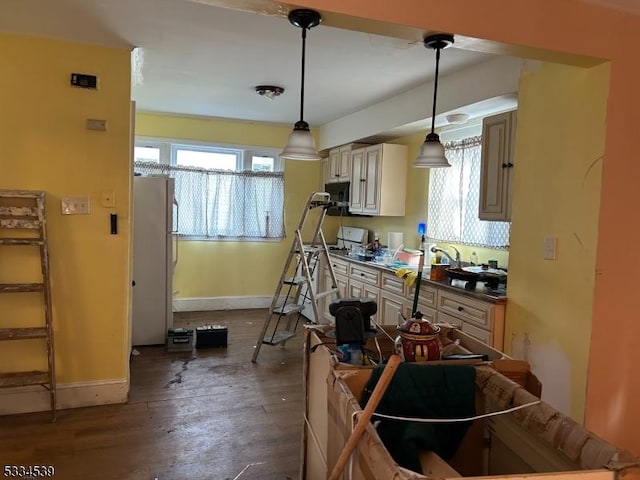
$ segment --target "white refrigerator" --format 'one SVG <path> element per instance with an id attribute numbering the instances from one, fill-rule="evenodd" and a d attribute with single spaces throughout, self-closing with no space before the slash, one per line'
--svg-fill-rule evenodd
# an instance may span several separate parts
<path id="1" fill-rule="evenodd" d="M 133 281 L 132 308 L 132 346 L 164 344 L 168 328 L 173 327 L 173 274 L 177 259 L 177 245 L 174 227 L 177 223 L 177 204 L 174 197 L 174 180 L 170 178 L 135 176 L 133 190 Z"/>

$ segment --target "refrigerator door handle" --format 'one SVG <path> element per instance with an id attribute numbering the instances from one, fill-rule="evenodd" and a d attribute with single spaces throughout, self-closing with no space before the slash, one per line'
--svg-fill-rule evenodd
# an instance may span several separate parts
<path id="1" fill-rule="evenodd" d="M 178 232 L 179 218 L 179 205 L 175 197 L 174 195 L 172 202 L 173 205 L 175 205 L 175 210 L 176 214 L 175 219 L 175 224 L 172 225 L 172 228 L 170 233 L 175 234 L 179 233 Z M 173 223 L 173 219 L 172 217 L 172 221 Z"/>

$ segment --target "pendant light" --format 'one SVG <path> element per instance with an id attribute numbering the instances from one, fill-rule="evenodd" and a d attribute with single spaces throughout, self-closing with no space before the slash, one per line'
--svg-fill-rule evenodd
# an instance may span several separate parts
<path id="1" fill-rule="evenodd" d="M 319 13 L 313 10 L 305 9 L 297 9 L 291 11 L 288 16 L 289 22 L 293 25 L 302 29 L 301 95 L 300 96 L 300 120 L 295 123 L 293 131 L 290 135 L 286 146 L 280 155 L 286 159 L 312 161 L 321 159 L 315 148 L 315 143 L 307 122 L 303 120 L 304 106 L 305 61 L 306 33 L 308 29 L 315 27 L 321 22 L 321 17 Z"/>
<path id="2" fill-rule="evenodd" d="M 427 136 L 413 165 L 414 167 L 423 168 L 430 168 L 451 167 L 444 154 L 444 148 L 440 141 L 439 137 L 434 130 L 435 126 L 436 106 L 437 97 L 440 51 L 450 46 L 454 43 L 454 37 L 449 34 L 434 34 L 424 38 L 424 47 L 436 50 L 436 62 L 431 127 L 431 131 Z"/>

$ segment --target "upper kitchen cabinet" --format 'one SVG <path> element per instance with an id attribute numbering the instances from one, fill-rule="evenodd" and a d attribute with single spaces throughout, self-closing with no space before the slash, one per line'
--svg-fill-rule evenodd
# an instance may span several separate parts
<path id="1" fill-rule="evenodd" d="M 350 181 L 351 173 L 351 154 L 354 149 L 364 146 L 363 144 L 350 144 L 331 149 L 329 153 L 328 164 L 328 174 L 325 178 L 325 183 L 347 182 Z"/>
<path id="2" fill-rule="evenodd" d="M 375 216 L 405 216 L 405 207 L 407 172 L 407 149 L 406 145 L 386 144 L 379 144 L 353 150 L 351 154 L 351 176 L 349 209 L 351 213 Z"/>
<path id="3" fill-rule="evenodd" d="M 515 145 L 516 119 L 516 111 L 511 111 L 484 118 L 482 133 L 482 160 L 481 165 L 479 219 L 493 221 L 511 221 L 511 205 L 513 185 L 513 171 L 515 163 L 514 153 Z"/>

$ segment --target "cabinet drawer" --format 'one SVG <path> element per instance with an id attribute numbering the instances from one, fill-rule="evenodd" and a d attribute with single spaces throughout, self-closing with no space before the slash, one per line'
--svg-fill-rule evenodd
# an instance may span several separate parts
<path id="1" fill-rule="evenodd" d="M 343 275 L 347 276 L 348 274 L 348 269 L 349 263 L 346 261 L 337 259 L 333 257 L 331 259 L 331 264 L 334 270 L 334 274 L 338 275 Z"/>
<path id="2" fill-rule="evenodd" d="M 437 312 L 433 309 L 420 302 L 419 301 L 417 309 L 423 314 L 423 319 L 428 321 L 432 323 L 437 323 Z M 412 313 L 412 302 L 407 304 L 406 305 L 404 314 L 407 319 L 411 317 Z"/>
<path id="3" fill-rule="evenodd" d="M 462 331 L 472 337 L 488 345 L 492 345 L 492 336 L 491 332 L 481 329 L 475 326 L 465 322 L 463 322 L 462 327 Z"/>
<path id="4" fill-rule="evenodd" d="M 378 287 L 380 283 L 381 272 L 378 270 L 362 266 L 354 263 L 355 264 L 351 264 L 350 271 L 350 279 L 358 280 Z"/>
<path id="5" fill-rule="evenodd" d="M 440 290 L 438 293 L 438 305 L 437 310 L 462 319 L 463 321 L 471 323 L 479 327 L 489 330 L 493 329 L 493 304 L 487 303 L 451 293 L 447 291 Z"/>
<path id="6" fill-rule="evenodd" d="M 461 319 L 447 314 L 442 312 L 437 312 L 437 323 L 447 323 L 459 328 L 462 328 L 462 323 L 463 323 Z"/>
<path id="7" fill-rule="evenodd" d="M 437 308 L 437 294 L 438 290 L 429 286 L 422 282 L 420 286 L 419 297 L 419 303 L 435 309 Z M 406 296 L 412 303 L 415 295 L 415 283 L 414 286 L 406 289 Z"/>
<path id="8" fill-rule="evenodd" d="M 385 291 L 396 294 L 404 297 L 405 291 L 404 279 L 398 277 L 394 274 L 384 272 L 381 276 L 381 288 Z"/>

